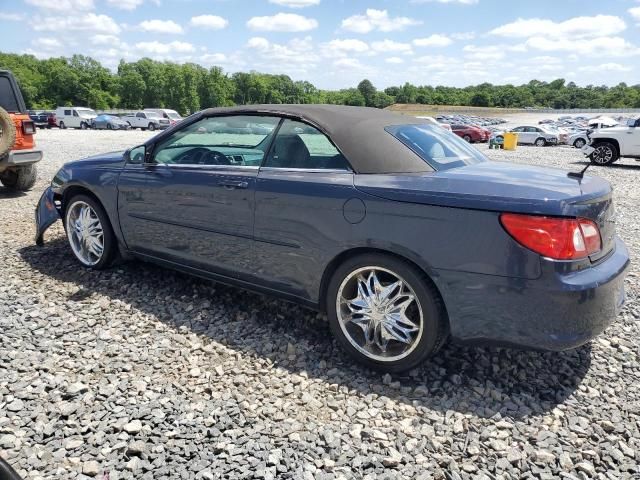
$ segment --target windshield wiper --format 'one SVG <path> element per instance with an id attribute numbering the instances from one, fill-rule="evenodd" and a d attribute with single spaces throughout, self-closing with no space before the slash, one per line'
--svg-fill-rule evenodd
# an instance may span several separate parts
<path id="1" fill-rule="evenodd" d="M 571 172 L 567 173 L 567 177 L 581 179 L 583 178 L 586 171 L 591 165 L 591 163 L 590 163 L 579 172 Z"/>

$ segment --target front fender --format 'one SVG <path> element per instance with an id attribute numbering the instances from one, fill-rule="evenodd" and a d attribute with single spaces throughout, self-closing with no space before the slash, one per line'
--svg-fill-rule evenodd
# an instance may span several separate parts
<path id="1" fill-rule="evenodd" d="M 43 235 L 46 230 L 57 221 L 61 219 L 59 210 L 54 201 L 54 193 L 50 187 L 48 187 L 41 196 L 35 211 L 35 223 L 36 227 L 35 242 L 38 245 L 43 245 Z"/>

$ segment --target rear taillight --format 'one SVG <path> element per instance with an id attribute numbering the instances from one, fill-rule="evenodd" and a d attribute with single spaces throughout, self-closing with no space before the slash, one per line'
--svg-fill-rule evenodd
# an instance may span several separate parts
<path id="1" fill-rule="evenodd" d="M 507 213 L 502 213 L 499 219 L 506 231 L 517 241 L 524 246 L 543 256 L 560 260 L 580 259 L 596 253 L 601 250 L 601 239 L 598 226 L 592 221 L 584 218 L 571 219 Z"/>
<path id="2" fill-rule="evenodd" d="M 35 123 L 32 121 L 22 121 L 22 130 L 25 135 L 31 135 L 35 134 L 36 130 Z"/>

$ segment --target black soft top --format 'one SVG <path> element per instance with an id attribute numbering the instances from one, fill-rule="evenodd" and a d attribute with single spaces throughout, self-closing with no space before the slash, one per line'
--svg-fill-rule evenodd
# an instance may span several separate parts
<path id="1" fill-rule="evenodd" d="M 26 113 L 27 111 L 23 98 L 15 78 L 12 73 L 6 70 L 0 70 L 0 107 L 11 113 Z"/>
<path id="2" fill-rule="evenodd" d="M 207 109 L 195 115 L 200 116 L 210 116 L 236 114 L 260 114 L 279 115 L 304 121 L 317 127 L 331 138 L 331 139 L 348 160 L 357 173 L 415 173 L 432 171 L 431 167 L 417 155 L 384 129 L 386 126 L 409 124 L 432 124 L 427 120 L 414 118 L 374 108 L 318 104 L 297 104 L 291 105 L 275 104 L 273 105 L 250 105 Z"/>

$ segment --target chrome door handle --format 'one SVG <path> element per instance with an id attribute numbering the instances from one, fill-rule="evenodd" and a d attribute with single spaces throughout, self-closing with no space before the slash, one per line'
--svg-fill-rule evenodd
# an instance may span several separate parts
<path id="1" fill-rule="evenodd" d="M 218 184 L 221 186 L 228 189 L 244 189 L 248 188 L 248 182 L 244 181 L 223 181 Z"/>

